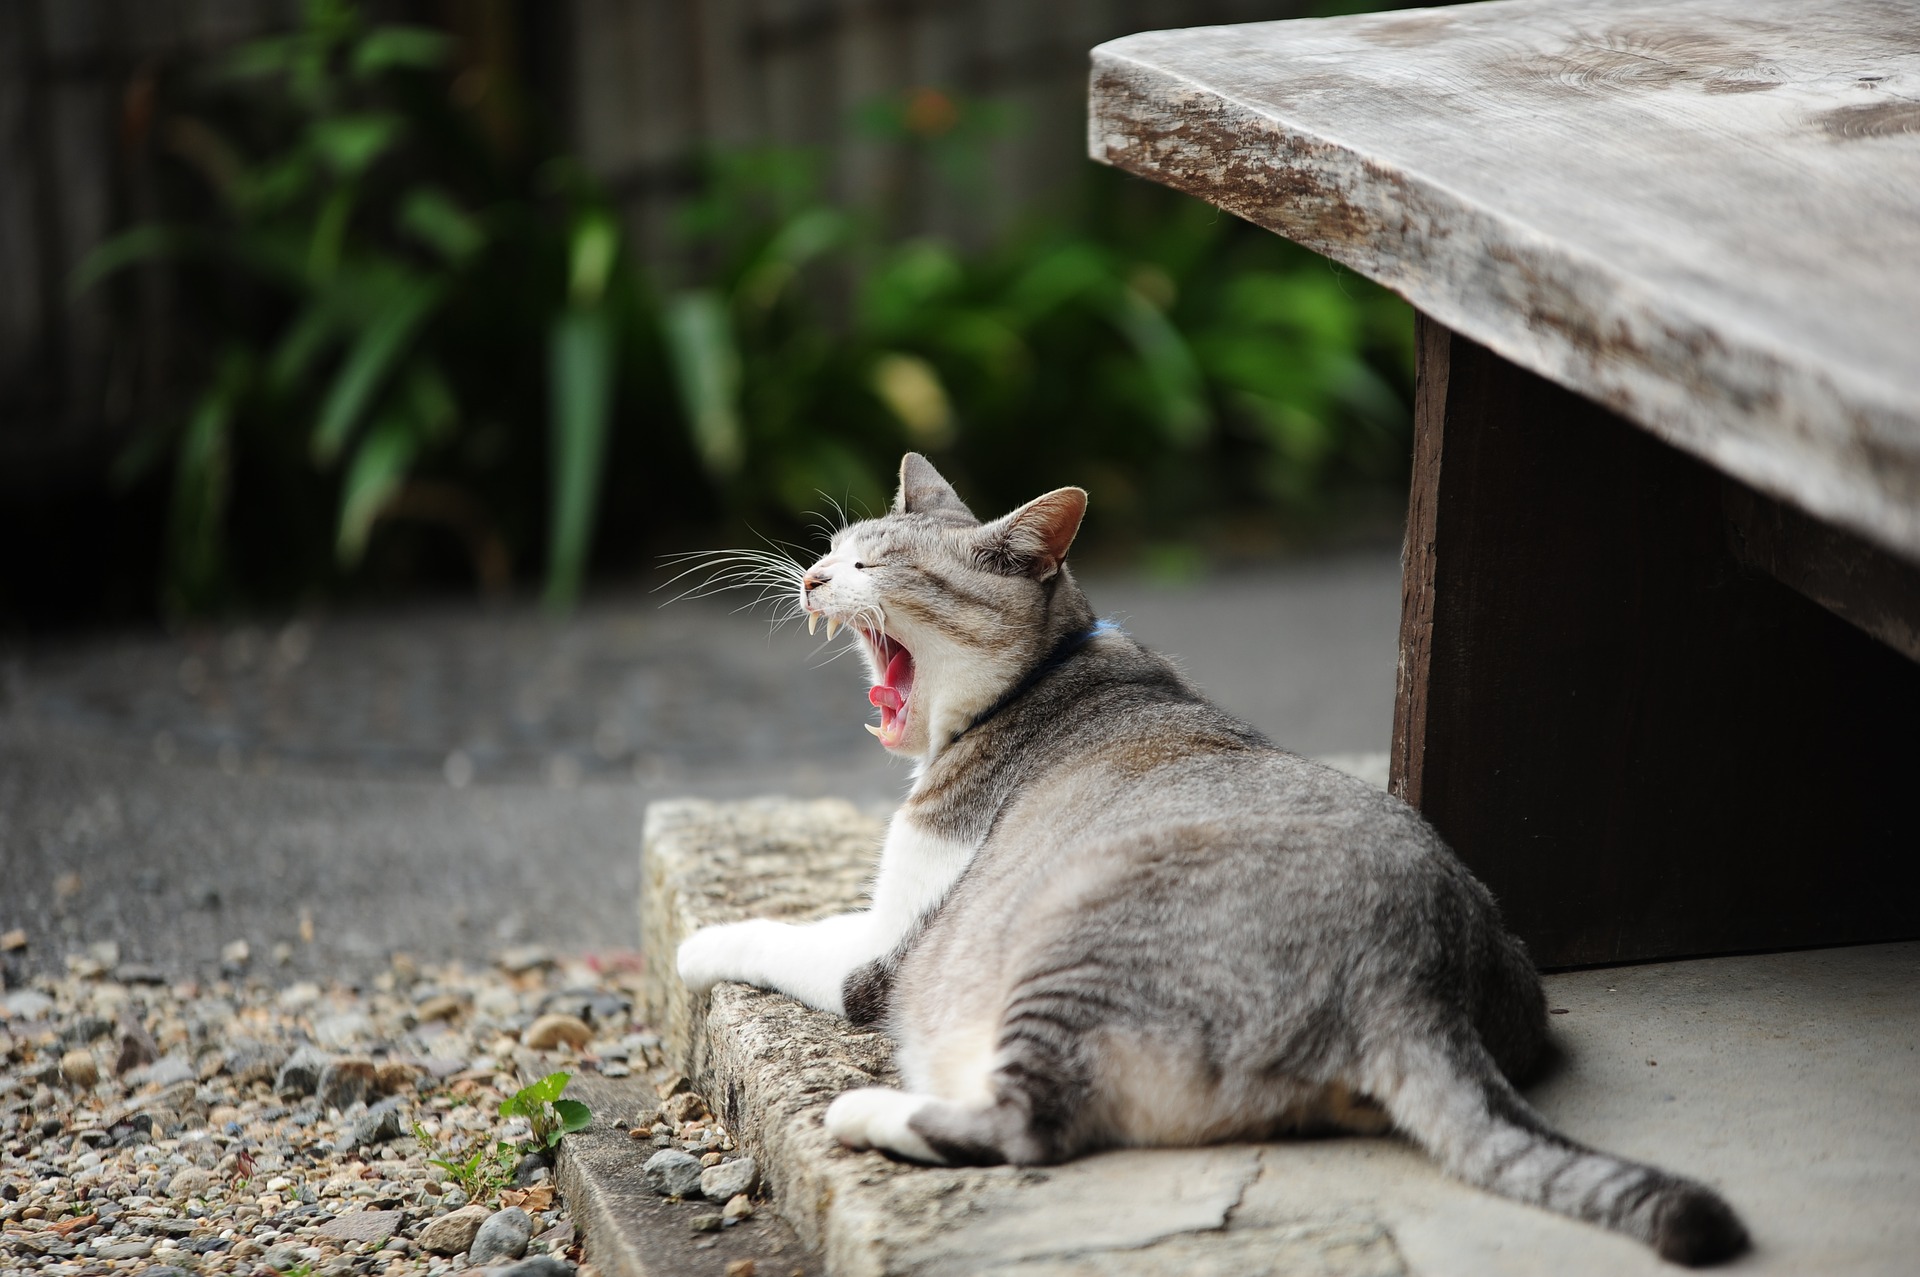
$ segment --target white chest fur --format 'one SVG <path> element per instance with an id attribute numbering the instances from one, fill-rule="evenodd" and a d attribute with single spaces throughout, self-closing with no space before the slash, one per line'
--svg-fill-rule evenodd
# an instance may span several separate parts
<path id="1" fill-rule="evenodd" d="M 873 892 L 872 916 L 878 930 L 890 933 L 889 950 L 928 911 L 940 903 L 969 863 L 976 848 L 927 831 L 902 810 L 894 815 L 883 848 Z"/>
<path id="2" fill-rule="evenodd" d="M 691 990 L 700 995 L 722 980 L 733 980 L 778 990 L 820 1009 L 844 1015 L 843 988 L 849 974 L 892 951 L 927 911 L 938 905 L 966 867 L 974 849 L 923 830 L 902 812 L 895 815 L 884 845 L 870 909 L 799 926 L 760 919 L 705 928 L 685 940 L 678 953 L 678 971 Z"/>

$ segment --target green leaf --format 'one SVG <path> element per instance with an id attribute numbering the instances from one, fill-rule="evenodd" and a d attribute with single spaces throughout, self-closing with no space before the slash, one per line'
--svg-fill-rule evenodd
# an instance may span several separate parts
<path id="1" fill-rule="evenodd" d="M 390 147 L 399 135 L 403 122 L 399 116 L 389 113 L 364 113 L 317 120 L 311 127 L 310 135 L 317 148 L 338 174 L 348 177 L 357 176 Z"/>
<path id="2" fill-rule="evenodd" d="M 484 244 L 486 236 L 480 225 L 439 188 L 429 186 L 416 188 L 407 194 L 397 216 L 398 226 L 415 238 L 438 252 L 451 263 L 459 263 L 468 258 Z"/>
<path id="3" fill-rule="evenodd" d="M 549 366 L 551 473 L 551 505 L 546 601 L 550 607 L 565 607 L 576 598 L 588 551 L 602 473 L 613 386 L 612 327 L 604 307 L 572 308 L 560 315 L 550 335 Z M 559 1078 L 553 1096 L 565 1085 L 567 1074 L 557 1073 L 535 1085 L 543 1087 Z"/>
<path id="4" fill-rule="evenodd" d="M 581 216 L 575 223 L 570 244 L 570 294 L 576 306 L 591 306 L 599 301 L 605 290 L 619 245 L 618 228 L 606 210 L 594 209 Z"/>
<path id="5" fill-rule="evenodd" d="M 516 1096 L 530 1103 L 550 1103 L 558 1099 L 564 1092 L 570 1081 L 570 1074 L 564 1071 L 558 1071 L 544 1077 L 522 1089 Z"/>
<path id="6" fill-rule="evenodd" d="M 421 280 L 405 286 L 384 312 L 357 337 L 330 389 L 314 430 L 312 449 L 315 460 L 325 465 L 335 461 L 385 375 L 445 294 L 444 280 Z"/>
<path id="7" fill-rule="evenodd" d="M 69 294 L 77 297 L 109 274 L 144 260 L 176 255 L 199 243 L 199 237 L 189 230 L 161 225 L 145 225 L 135 227 L 91 249 L 69 278 Z"/>
<path id="8" fill-rule="evenodd" d="M 1161 427 L 1169 442 L 1186 448 L 1200 443 L 1210 426 L 1211 417 L 1200 367 L 1186 342 L 1161 311 L 1130 286 L 1124 290 L 1112 318 L 1130 343 L 1158 398 Z"/>
<path id="9" fill-rule="evenodd" d="M 222 75 L 232 78 L 250 78 L 284 74 L 291 65 L 303 41 L 300 35 L 284 35 L 255 40 L 243 45 L 226 58 L 220 69 Z"/>
<path id="10" fill-rule="evenodd" d="M 332 277 L 338 265 L 346 229 L 353 210 L 354 192 L 351 184 L 344 184 L 329 194 L 315 219 L 308 255 L 306 271 L 308 279 L 318 285 L 323 285 Z"/>
<path id="11" fill-rule="evenodd" d="M 592 1122 L 592 1114 L 587 1105 L 578 1101 L 559 1099 L 552 1102 L 555 1110 L 561 1120 L 561 1125 L 557 1135 L 562 1135 L 586 1128 Z"/>
<path id="12" fill-rule="evenodd" d="M 429 362 L 423 362 L 409 372 L 405 389 L 405 401 L 413 416 L 423 440 L 442 441 L 452 433 L 458 418 L 458 403 L 450 385 L 437 366 Z"/>
<path id="13" fill-rule="evenodd" d="M 812 207 L 784 222 L 740 280 L 739 293 L 748 304 L 763 309 L 771 305 L 805 265 L 845 239 L 850 220 L 838 210 Z"/>
<path id="14" fill-rule="evenodd" d="M 378 420 L 358 445 L 343 484 L 335 551 L 342 568 L 354 567 L 363 555 L 377 516 L 401 485 L 421 443 L 412 422 L 397 414 L 389 414 Z"/>
<path id="15" fill-rule="evenodd" d="M 394 68 L 433 69 L 444 64 L 452 51 L 452 40 L 444 34 L 425 27 L 390 25 L 374 28 L 362 39 L 353 54 L 352 68 L 355 75 L 363 79 Z"/>
<path id="16" fill-rule="evenodd" d="M 1008 305 L 1023 321 L 1029 324 L 1074 299 L 1111 288 L 1114 282 L 1112 264 L 1106 255 L 1091 244 L 1076 240 L 1046 250 L 1017 277 L 1008 293 Z"/>
<path id="17" fill-rule="evenodd" d="M 679 395 L 690 422 L 696 448 L 708 472 L 718 478 L 737 472 L 744 455 L 744 431 L 740 416 L 741 362 L 725 302 L 711 290 L 693 290 L 669 298 L 663 320 L 664 333 Z"/>
<path id="18" fill-rule="evenodd" d="M 337 322 L 329 306 L 322 302 L 314 302 L 303 309 L 286 331 L 267 365 L 266 382 L 271 389 L 284 392 L 289 389 L 303 376 L 313 360 L 337 332 Z"/>
<path id="19" fill-rule="evenodd" d="M 176 461 L 172 501 L 169 513 L 167 573 L 174 604 L 197 609 L 210 602 L 220 574 L 224 520 L 230 479 L 230 428 L 235 409 L 248 380 L 252 362 L 243 350 L 229 350 L 211 384 L 202 394 L 184 432 Z"/>

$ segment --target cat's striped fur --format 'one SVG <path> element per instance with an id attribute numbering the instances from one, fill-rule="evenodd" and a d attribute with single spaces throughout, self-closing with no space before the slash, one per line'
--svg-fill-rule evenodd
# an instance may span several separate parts
<path id="1" fill-rule="evenodd" d="M 892 1033 L 907 1090 L 866 1089 L 840 1096 L 826 1120 L 841 1141 L 928 1162 L 1048 1164 L 1113 1145 L 1184 1145 L 1318 1129 L 1403 1130 L 1458 1176 L 1502 1194 L 1624 1232 L 1682 1263 L 1714 1262 L 1743 1250 L 1747 1236 L 1731 1209 L 1704 1185 L 1586 1148 L 1552 1131 L 1515 1091 L 1546 1045 L 1544 995 L 1523 946 L 1503 929 L 1493 900 L 1412 808 L 1368 785 L 1282 750 L 1199 696 L 1168 662 L 1097 621 L 1062 561 L 1084 511 L 1085 493 L 1064 488 L 983 527 L 924 459 L 908 456 L 893 511 L 843 529 L 795 590 L 807 616 L 854 625 L 873 669 L 883 744 L 916 760 L 914 786 L 891 826 L 869 910 L 801 928 L 759 921 L 700 931 L 681 948 L 680 971 L 697 991 L 728 978 L 769 986 Z"/>

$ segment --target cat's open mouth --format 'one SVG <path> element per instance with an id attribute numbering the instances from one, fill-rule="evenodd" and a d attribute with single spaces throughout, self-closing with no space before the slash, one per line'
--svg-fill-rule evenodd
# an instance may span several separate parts
<path id="1" fill-rule="evenodd" d="M 869 689 L 869 702 L 880 710 L 881 724 L 877 727 L 867 723 L 867 727 L 887 748 L 897 748 L 905 738 L 909 711 L 908 706 L 914 679 L 914 660 L 905 646 L 881 631 L 855 626 L 856 630 L 868 646 L 874 669 L 881 671 L 880 681 Z"/>

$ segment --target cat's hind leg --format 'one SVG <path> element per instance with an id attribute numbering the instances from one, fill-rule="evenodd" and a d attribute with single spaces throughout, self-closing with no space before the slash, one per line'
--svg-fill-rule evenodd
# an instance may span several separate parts
<path id="1" fill-rule="evenodd" d="M 830 1104 L 824 1120 L 827 1131 L 844 1146 L 857 1150 L 877 1149 L 913 1161 L 931 1164 L 949 1164 L 948 1160 L 911 1127 L 913 1118 L 924 1109 L 942 1102 L 935 1097 L 890 1088 L 870 1087 L 844 1092 Z"/>
<path id="2" fill-rule="evenodd" d="M 828 1131 L 845 1146 L 855 1149 L 877 1149 L 911 1161 L 940 1165 L 1052 1164 L 1073 1154 L 1043 1128 L 1037 1128 L 1018 1099 L 1004 1098 L 981 1104 L 958 1103 L 929 1095 L 886 1088 L 863 1088 L 841 1094 L 829 1107 L 824 1121 Z"/>

